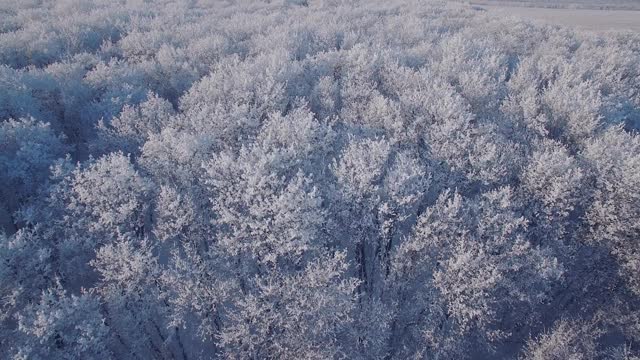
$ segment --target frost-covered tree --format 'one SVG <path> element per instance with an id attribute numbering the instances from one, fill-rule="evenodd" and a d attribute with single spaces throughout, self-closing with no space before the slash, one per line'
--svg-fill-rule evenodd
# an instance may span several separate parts
<path id="1" fill-rule="evenodd" d="M 534 245 L 525 238 L 526 220 L 514 213 L 511 188 L 504 188 L 484 194 L 478 199 L 465 200 L 459 194 L 447 192 L 440 195 L 435 205 L 426 210 L 417 223 L 412 238 L 400 246 L 394 258 L 394 274 L 393 285 L 400 294 L 400 308 L 412 304 L 413 316 L 400 318 L 397 327 L 399 341 L 421 338 L 422 345 L 428 349 L 418 347 L 415 351 L 431 351 L 447 355 L 460 351 L 461 336 L 475 332 L 483 339 L 494 341 L 508 334 L 508 329 L 503 329 L 500 323 L 508 313 L 517 318 L 527 314 L 518 312 L 544 298 L 551 283 L 561 276 L 562 270 L 549 250 Z"/>
<path id="2" fill-rule="evenodd" d="M 638 221 L 640 196 L 637 185 L 640 181 L 640 138 L 635 134 L 630 134 L 616 127 L 610 129 L 598 137 L 593 139 L 587 144 L 584 155 L 594 172 L 594 186 L 592 190 L 593 199 L 586 215 L 589 228 L 589 238 L 593 241 L 600 243 L 607 247 L 615 257 L 619 259 L 622 271 L 630 284 L 630 288 L 637 293 L 640 291 L 640 279 L 638 272 L 640 265 L 638 234 L 640 230 L 640 225 Z"/>
<path id="3" fill-rule="evenodd" d="M 114 242 L 101 247 L 97 252 L 95 259 L 89 263 L 101 277 L 96 287 L 101 299 L 105 318 L 121 346 L 121 357 L 130 352 L 137 356 L 153 353 L 155 357 L 163 357 L 170 356 L 172 350 L 166 348 L 165 340 L 168 336 L 163 315 L 166 310 L 162 302 L 161 289 L 159 285 L 161 270 L 150 246 L 147 241 L 124 236 Z"/>
<path id="4" fill-rule="evenodd" d="M 39 359 L 57 359 L 80 358 L 108 359 L 114 356 L 109 349 L 111 341 L 111 332 L 101 312 L 99 299 L 89 293 L 84 293 L 80 295 L 69 295 L 58 285 L 50 289 L 43 291 L 41 298 L 18 316 L 18 321 L 20 334 L 23 338 L 14 357 L 18 359 L 34 358 Z"/>
<path id="5" fill-rule="evenodd" d="M 110 243 L 120 236 L 130 236 L 141 238 L 150 230 L 150 216 L 149 203 L 151 188 L 150 182 L 139 174 L 131 163 L 129 158 L 121 153 L 113 153 L 96 160 L 90 159 L 87 164 L 74 166 L 67 160 L 58 161 L 52 168 L 51 184 L 42 202 L 22 209 L 19 216 L 28 224 L 41 224 L 46 231 L 45 244 L 55 247 L 55 272 L 61 277 L 63 282 L 90 278 L 88 263 L 95 255 L 95 251 L 102 245 Z"/>
<path id="6" fill-rule="evenodd" d="M 340 226 L 349 231 L 349 244 L 344 244 L 353 251 L 358 269 L 358 275 L 362 283 L 362 292 L 377 293 L 381 292 L 381 281 L 388 276 L 392 249 L 406 232 L 407 224 L 411 223 L 416 214 L 418 204 L 423 199 L 428 188 L 429 177 L 423 164 L 410 152 L 395 152 L 388 141 L 381 139 L 368 139 L 360 140 L 352 139 L 332 168 L 337 180 L 340 197 L 336 199 L 335 211 L 340 222 Z"/>
<path id="7" fill-rule="evenodd" d="M 347 266 L 345 253 L 322 255 L 310 262 L 300 271 L 293 274 L 278 272 L 256 279 L 256 291 L 234 301 L 234 309 L 228 316 L 220 334 L 220 341 L 225 357 L 236 359 L 246 358 L 313 359 L 321 359 L 345 357 L 341 338 L 352 321 L 351 311 L 355 304 L 355 290 L 358 281 L 344 276 Z"/>
<path id="8" fill-rule="evenodd" d="M 531 220 L 530 226 L 535 241 L 546 245 L 561 246 L 563 242 L 570 241 L 577 228 L 576 219 L 579 215 L 578 208 L 582 205 L 584 172 L 576 159 L 570 155 L 563 145 L 550 141 L 542 144 L 541 149 L 534 152 L 522 175 L 522 196 L 529 199 L 526 210 Z"/>
<path id="9" fill-rule="evenodd" d="M 231 151 L 223 151 L 207 164 L 207 181 L 213 191 L 211 200 L 215 213 L 214 223 L 219 227 L 217 240 L 222 248 L 235 256 L 242 255 L 242 262 L 248 257 L 260 264 L 276 264 L 281 261 L 297 264 L 306 251 L 322 246 L 323 228 L 326 223 L 326 211 L 322 207 L 322 198 L 313 181 L 313 173 L 304 171 L 314 171 L 314 162 L 322 161 L 322 153 L 326 151 L 328 130 L 303 112 L 293 112 L 287 119 L 274 115 L 264 126 L 253 145 L 241 148 L 237 156 Z M 284 120 L 294 123 L 290 129 L 281 125 Z"/>
<path id="10" fill-rule="evenodd" d="M 593 327 L 586 323 L 580 322 L 572 322 L 565 320 L 559 320 L 550 331 L 542 334 L 537 338 L 529 340 L 523 354 L 522 359 L 535 360 L 568 359 L 591 359 L 597 357 L 596 340 L 598 335 L 594 331 Z"/>
<path id="11" fill-rule="evenodd" d="M 55 281 L 54 264 L 53 266 L 55 248 L 45 241 L 46 237 L 41 234 L 47 230 L 36 227 L 35 229 L 22 229 L 12 236 L 0 235 L 0 284 L 0 296 L 3 300 L 0 306 L 2 314 L 0 318 L 0 347 L 9 348 L 17 344 L 15 317 L 30 304 L 38 301 L 43 291 L 53 285 Z"/>
<path id="12" fill-rule="evenodd" d="M 59 158 L 63 158 L 65 154 L 71 151 L 71 147 L 65 144 L 63 135 L 56 134 L 49 124 L 39 122 L 32 118 L 25 118 L 18 120 L 9 119 L 0 123 L 0 179 L 3 185 L 0 193 L 2 197 L 1 206 L 5 207 L 9 214 L 14 211 L 24 202 L 37 194 L 41 185 L 46 182 L 49 176 L 49 167 Z"/>
<path id="13" fill-rule="evenodd" d="M 113 153 L 91 162 L 85 167 L 77 167 L 64 182 L 68 189 L 61 189 L 53 195 L 53 201 L 61 201 L 69 216 L 76 216 L 80 221 L 76 224 L 81 227 L 81 231 L 86 231 L 90 234 L 99 237 L 107 235 L 135 233 L 144 235 L 148 205 L 147 197 L 151 186 L 148 180 L 141 176 L 136 170 L 128 157 L 120 153 Z M 98 243 L 105 241 L 96 239 Z"/>
<path id="14" fill-rule="evenodd" d="M 98 131 L 101 145 L 105 147 L 105 150 L 121 151 L 131 154 L 137 154 L 144 143 L 152 135 L 158 134 L 169 124 L 174 113 L 171 103 L 159 97 L 155 94 L 149 92 L 147 100 L 140 104 L 135 106 L 125 105 L 120 114 L 111 120 L 109 127 L 102 121 L 98 123 Z"/>

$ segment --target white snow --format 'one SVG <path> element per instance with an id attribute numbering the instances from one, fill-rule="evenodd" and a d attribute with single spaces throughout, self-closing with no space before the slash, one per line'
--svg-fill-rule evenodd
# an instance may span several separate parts
<path id="1" fill-rule="evenodd" d="M 553 8 L 531 7 L 508 5 L 492 4 L 472 4 L 473 8 L 482 11 L 484 10 L 493 15 L 502 17 L 507 16 L 513 16 L 526 19 L 540 21 L 550 24 L 555 25 L 573 26 L 581 29 L 595 31 L 609 31 L 613 30 L 618 31 L 623 30 L 640 31 L 640 11 L 630 10 L 610 10 Z"/>

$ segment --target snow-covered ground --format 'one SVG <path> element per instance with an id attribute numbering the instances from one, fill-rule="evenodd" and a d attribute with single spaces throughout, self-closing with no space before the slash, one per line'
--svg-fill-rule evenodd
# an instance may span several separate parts
<path id="1" fill-rule="evenodd" d="M 587 30 L 598 31 L 625 30 L 640 31 L 640 11 L 628 10 L 606 10 L 584 9 L 567 9 L 517 6 L 507 5 L 489 4 L 475 5 L 474 3 L 473 7 L 480 11 L 484 10 L 501 17 L 508 16 L 514 16 L 527 19 L 537 20 L 552 24 L 559 25 L 575 26 Z"/>

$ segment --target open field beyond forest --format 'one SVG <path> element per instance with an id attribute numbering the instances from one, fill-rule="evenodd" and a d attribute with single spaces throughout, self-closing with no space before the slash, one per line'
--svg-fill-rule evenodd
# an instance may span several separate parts
<path id="1" fill-rule="evenodd" d="M 550 8 L 530 6 L 520 6 L 500 4 L 496 2 L 488 3 L 481 2 L 470 6 L 478 11 L 487 11 L 489 14 L 501 17 L 508 16 L 512 16 L 539 21 L 556 25 L 573 26 L 581 29 L 595 31 L 609 31 L 614 30 L 621 31 L 640 31 L 640 11 L 636 10 L 608 10 L 576 8 Z"/>

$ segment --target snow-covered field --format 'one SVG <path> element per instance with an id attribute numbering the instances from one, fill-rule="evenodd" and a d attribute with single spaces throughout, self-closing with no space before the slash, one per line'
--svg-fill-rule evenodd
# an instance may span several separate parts
<path id="1" fill-rule="evenodd" d="M 515 6 L 520 7 L 548 8 L 563 9 L 582 9 L 605 10 L 640 10 L 640 1 L 636 0 L 449 0 L 449 1 L 466 4 L 485 5 Z"/>
<path id="2" fill-rule="evenodd" d="M 578 9 L 548 8 L 516 6 L 492 4 L 473 5 L 473 7 L 479 11 L 487 11 L 492 15 L 503 17 L 506 16 L 513 16 L 525 19 L 534 20 L 556 25 L 574 26 L 581 29 L 596 31 L 625 30 L 640 31 L 640 11 L 632 10 L 612 10 Z"/>

